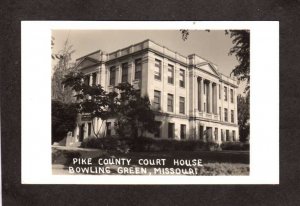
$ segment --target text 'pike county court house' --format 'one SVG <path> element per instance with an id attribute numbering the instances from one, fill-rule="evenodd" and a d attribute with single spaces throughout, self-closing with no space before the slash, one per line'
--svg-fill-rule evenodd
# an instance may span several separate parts
<path id="1" fill-rule="evenodd" d="M 106 53 L 100 50 L 79 58 L 76 62 L 76 68 L 87 76 L 87 83 L 91 85 L 96 84 L 102 85 L 106 91 L 113 91 L 114 87 L 122 82 L 129 82 L 135 89 L 140 90 L 141 95 L 148 95 L 151 103 L 151 107 L 157 112 L 155 119 L 160 122 L 160 128 L 155 134 L 147 133 L 146 136 L 154 138 L 187 139 L 196 139 L 205 140 L 209 138 L 213 141 L 220 143 L 224 141 L 239 141 L 237 113 L 237 91 L 238 85 L 236 80 L 221 74 L 213 63 L 195 54 L 191 54 L 186 57 L 182 55 L 156 43 L 151 40 L 144 41 L 130 46 L 111 53 Z M 114 122 L 113 118 L 106 120 L 105 127 L 101 126 L 102 120 L 96 118 L 92 120 L 87 117 L 82 117 L 82 119 L 73 132 L 74 142 L 80 142 L 89 136 L 93 136 L 92 127 L 94 126 L 95 131 L 101 128 L 100 133 L 107 136 L 111 136 L 115 135 Z"/>

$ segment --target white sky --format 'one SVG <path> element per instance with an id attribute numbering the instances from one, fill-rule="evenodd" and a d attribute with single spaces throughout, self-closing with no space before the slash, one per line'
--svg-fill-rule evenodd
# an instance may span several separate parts
<path id="1" fill-rule="evenodd" d="M 69 38 L 69 42 L 73 45 L 75 52 L 72 57 L 72 61 L 74 61 L 78 58 L 99 49 L 110 53 L 114 51 L 142 41 L 146 39 L 150 39 L 164 46 L 185 56 L 194 53 L 212 62 L 218 66 L 218 70 L 225 75 L 229 76 L 231 71 L 238 63 L 235 56 L 229 56 L 228 53 L 233 46 L 230 36 L 225 34 L 224 30 L 211 30 L 210 32 L 204 31 L 190 31 L 187 41 L 183 41 L 181 37 L 181 32 L 177 30 L 53 30 L 51 36 L 55 38 L 54 42 L 55 44 L 52 51 L 53 53 L 57 53 L 61 50 L 66 39 Z M 241 83 L 238 93 L 242 93 L 245 85 Z"/>

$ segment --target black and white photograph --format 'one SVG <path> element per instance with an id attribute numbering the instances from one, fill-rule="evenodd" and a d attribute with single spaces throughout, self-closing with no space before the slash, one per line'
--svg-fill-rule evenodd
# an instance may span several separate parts
<path id="1" fill-rule="evenodd" d="M 269 104 L 278 94 L 275 89 L 278 85 L 278 76 L 271 69 L 279 68 L 276 60 L 278 23 L 274 22 L 107 22 L 56 22 L 37 22 L 27 21 L 22 23 L 22 184 L 224 184 L 279 184 L 279 137 L 276 127 L 267 128 L 278 123 L 278 113 L 274 112 L 277 104 Z M 264 82 L 267 74 L 268 84 Z M 39 51 L 38 59 L 35 51 Z M 263 66 L 264 70 L 258 69 Z"/>
<path id="2" fill-rule="evenodd" d="M 53 175 L 138 175 L 147 176 L 151 175 L 208 176 L 248 176 L 251 171 L 250 164 L 250 82 L 250 39 L 251 33 L 250 29 L 199 30 L 182 28 L 175 30 L 95 30 L 51 29 L 51 78 L 51 125 L 51 158 Z"/>

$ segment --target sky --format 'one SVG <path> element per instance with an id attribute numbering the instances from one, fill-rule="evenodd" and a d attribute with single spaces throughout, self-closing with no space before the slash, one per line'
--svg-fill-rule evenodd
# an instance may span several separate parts
<path id="1" fill-rule="evenodd" d="M 225 31 L 221 30 L 211 30 L 210 32 L 198 30 L 189 31 L 189 35 L 187 40 L 183 41 L 181 37 L 181 32 L 177 30 L 52 30 L 52 37 L 54 37 L 54 46 L 51 53 L 58 53 L 63 47 L 64 42 L 65 42 L 67 38 L 75 51 L 72 56 L 72 61 L 74 61 L 78 58 L 92 52 L 100 49 L 101 50 L 109 53 L 126 47 L 130 45 L 138 43 L 146 39 L 150 39 L 159 44 L 166 47 L 171 50 L 186 56 L 194 53 L 212 62 L 217 65 L 219 72 L 220 72 L 228 77 L 233 69 L 238 63 L 235 56 L 228 55 L 229 51 L 233 46 L 230 35 L 225 35 Z M 237 93 L 242 93 L 244 87 L 242 83 Z"/>

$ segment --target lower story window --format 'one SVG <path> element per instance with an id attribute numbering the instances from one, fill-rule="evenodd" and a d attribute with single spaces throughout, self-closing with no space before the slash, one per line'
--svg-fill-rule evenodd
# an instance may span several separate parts
<path id="1" fill-rule="evenodd" d="M 182 139 L 186 139 L 186 125 L 182 124 L 180 126 L 180 138 Z"/>
<path id="2" fill-rule="evenodd" d="M 111 136 L 111 122 L 107 122 L 106 125 L 106 136 Z"/>
<path id="3" fill-rule="evenodd" d="M 174 139 L 174 126 L 175 128 L 174 123 L 168 123 L 168 138 L 173 139 Z"/>
<path id="4" fill-rule="evenodd" d="M 236 141 L 236 132 L 234 130 L 232 131 L 233 141 Z"/>
<path id="5" fill-rule="evenodd" d="M 91 134 L 92 124 L 90 123 L 88 123 L 88 136 L 92 135 Z"/>
<path id="6" fill-rule="evenodd" d="M 226 141 L 230 141 L 229 134 L 229 130 L 226 130 Z"/>
<path id="7" fill-rule="evenodd" d="M 160 121 L 156 121 L 157 127 L 155 132 L 154 133 L 154 137 L 156 138 L 160 138 L 161 136 L 161 122 Z"/>
<path id="8" fill-rule="evenodd" d="M 222 128 L 221 130 L 221 140 L 224 141 L 225 141 L 223 130 Z"/>

